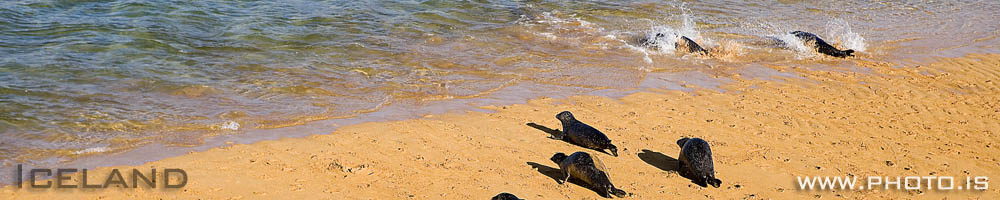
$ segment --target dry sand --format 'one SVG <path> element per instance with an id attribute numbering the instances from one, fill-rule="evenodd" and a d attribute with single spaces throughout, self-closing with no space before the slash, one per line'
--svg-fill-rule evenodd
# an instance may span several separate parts
<path id="1" fill-rule="evenodd" d="M 487 199 L 501 192 L 509 192 L 526 199 L 602 199 L 595 192 L 575 184 L 559 185 L 553 177 L 556 164 L 548 160 L 553 153 L 584 151 L 598 154 L 610 170 L 612 181 L 635 199 L 916 199 L 1000 199 L 1000 187 L 993 180 L 1000 179 L 1000 55 L 970 55 L 916 67 L 894 68 L 888 63 L 858 63 L 870 73 L 820 71 L 787 66 L 771 66 L 779 70 L 796 72 L 806 78 L 777 81 L 748 80 L 734 77 L 725 94 L 703 89 L 692 93 L 673 91 L 641 92 L 618 99 L 584 96 L 561 99 L 536 99 L 522 105 L 487 107 L 497 112 L 435 115 L 413 120 L 361 124 L 345 127 L 330 134 L 225 147 L 152 162 L 139 166 L 121 166 L 117 169 L 182 168 L 189 174 L 189 184 L 181 189 L 31 190 L 8 187 L 0 190 L 0 199 L 130 199 L 264 199 Z M 961 184 L 965 176 L 987 176 L 993 179 L 987 191 L 951 191 L 921 190 L 806 191 L 797 189 L 796 176 L 851 176 L 955 176 Z M 722 188 L 701 188 L 674 172 L 679 147 L 674 142 L 681 137 L 702 137 L 711 143 Z M 605 132 L 621 150 L 618 158 L 548 138 L 546 132 L 525 124 L 532 123 L 558 130 L 561 126 L 553 115 L 564 110 L 572 111 L 581 120 Z M 95 180 L 107 175 L 107 167 L 91 173 Z"/>

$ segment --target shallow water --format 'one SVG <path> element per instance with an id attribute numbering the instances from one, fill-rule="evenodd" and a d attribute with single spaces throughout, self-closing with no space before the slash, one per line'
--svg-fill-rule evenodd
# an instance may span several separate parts
<path id="1" fill-rule="evenodd" d="M 163 147 L 199 147 L 219 138 L 241 138 L 245 141 L 330 132 L 337 120 L 355 122 L 372 119 L 394 119 L 417 116 L 421 113 L 501 103 L 514 103 L 530 98 L 579 94 L 621 94 L 641 88 L 689 90 L 684 84 L 719 90 L 717 86 L 731 80 L 723 76 L 743 73 L 766 79 L 770 77 L 795 78 L 794 74 L 768 70 L 767 65 L 800 65 L 852 69 L 852 60 L 886 61 L 906 65 L 925 62 L 936 57 L 953 57 L 973 53 L 999 53 L 1000 1 L 929 2 L 811 1 L 782 1 L 760 2 L 724 1 L 690 2 L 627 1 L 612 2 L 510 1 L 93 1 L 0 1 L 0 150 L 0 158 L 6 167 L 14 163 L 44 164 L 72 161 L 83 156 L 102 156 L 138 148 Z M 674 51 L 672 44 L 652 50 L 636 42 L 640 38 L 658 33 L 691 38 L 713 51 L 711 58 Z M 801 30 L 817 34 L 838 48 L 853 48 L 858 56 L 847 60 L 818 55 L 799 45 L 787 32 Z M 794 45 L 787 47 L 773 45 L 771 37 Z M 277 129 L 305 125 L 308 132 L 298 129 Z M 671 43 L 676 37 L 666 37 L 662 42 Z M 323 125 L 306 125 L 316 121 L 326 121 Z"/>

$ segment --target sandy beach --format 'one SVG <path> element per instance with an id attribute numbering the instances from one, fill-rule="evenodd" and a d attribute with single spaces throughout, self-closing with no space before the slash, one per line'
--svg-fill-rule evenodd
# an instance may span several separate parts
<path id="1" fill-rule="evenodd" d="M 401 121 L 369 123 L 344 127 L 328 134 L 223 147 L 133 166 L 104 167 L 91 172 L 93 179 L 103 179 L 110 169 L 180 168 L 188 172 L 188 185 L 178 189 L 119 188 L 99 189 L 19 189 L 9 185 L 0 191 L 1 199 L 486 199 L 505 191 L 526 199 L 604 199 L 592 190 L 576 184 L 557 184 L 557 165 L 548 159 L 555 153 L 583 151 L 599 156 L 609 169 L 613 184 L 629 193 L 629 199 L 999 199 L 1000 191 L 994 180 L 1000 177 L 1000 54 L 975 54 L 957 58 L 945 58 L 927 65 L 898 67 L 894 64 L 857 61 L 862 72 L 783 66 L 767 66 L 804 77 L 767 81 L 730 76 L 734 81 L 722 87 L 727 92 L 695 88 L 694 92 L 654 90 L 632 94 L 619 99 L 578 95 L 567 99 L 543 98 L 516 105 L 484 107 L 493 113 L 451 113 Z M 967 176 L 988 176 L 991 182 L 987 191 L 891 190 L 799 190 L 796 181 L 797 176 L 924 176 L 953 176 L 961 182 Z M 711 143 L 718 177 L 724 182 L 720 188 L 702 188 L 677 174 L 678 138 L 699 137 Z M 561 126 L 554 115 L 565 110 L 607 134 L 619 148 L 619 158 L 547 137 Z"/>

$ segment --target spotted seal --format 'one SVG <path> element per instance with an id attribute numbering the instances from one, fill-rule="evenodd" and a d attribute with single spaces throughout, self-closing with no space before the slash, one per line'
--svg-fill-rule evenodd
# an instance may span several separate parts
<path id="1" fill-rule="evenodd" d="M 577 120 L 569 111 L 564 111 L 556 115 L 556 118 L 560 120 L 563 127 L 562 134 L 555 136 L 555 139 L 565 140 L 584 147 L 600 151 L 604 151 L 604 149 L 608 149 L 613 156 L 617 157 L 617 147 L 611 143 L 611 141 L 605 134 L 594 128 Z"/>
<path id="2" fill-rule="evenodd" d="M 501 193 L 491 198 L 491 200 L 523 200 L 512 194 L 504 192 L 505 193 Z"/>
<path id="3" fill-rule="evenodd" d="M 814 48 L 819 52 L 828 55 L 836 57 L 844 58 L 850 56 L 854 56 L 853 54 L 854 50 L 849 49 L 845 50 L 839 50 L 831 45 L 827 43 L 819 37 L 814 34 L 808 32 L 800 31 L 794 31 L 789 34 L 792 34 L 803 41 L 805 44 L 813 43 Z"/>
<path id="4" fill-rule="evenodd" d="M 685 36 L 680 36 L 674 44 L 675 50 L 682 51 L 689 53 L 693 53 L 705 55 L 709 55 L 709 51 L 705 49 L 691 39 Z M 639 45 L 648 48 L 657 49 L 662 48 L 660 43 L 661 39 L 667 36 L 663 33 L 656 33 L 651 37 L 647 36 L 639 39 L 638 42 Z"/>
<path id="5" fill-rule="evenodd" d="M 558 164 L 561 171 L 565 177 L 560 184 L 567 182 L 572 177 L 582 181 L 588 184 L 600 193 L 604 197 L 609 198 L 613 195 L 621 198 L 625 197 L 626 192 L 615 187 L 611 182 L 606 168 L 599 158 L 591 155 L 585 152 L 576 152 L 568 156 L 563 153 L 557 153 L 552 156 L 551 160 Z"/>
<path id="6" fill-rule="evenodd" d="M 715 174 L 711 150 L 708 143 L 704 140 L 699 138 L 682 138 L 676 142 L 680 146 L 681 150 L 678 158 L 679 162 L 679 166 L 678 168 L 681 175 L 691 178 L 696 183 L 703 187 L 707 187 L 707 185 L 711 185 L 717 188 L 722 184 L 721 180 L 715 178 Z"/>
<path id="7" fill-rule="evenodd" d="M 695 42 L 685 36 L 681 36 L 679 40 L 675 43 L 675 49 L 679 50 L 683 49 L 690 53 L 698 53 L 703 55 L 707 55 L 710 53 L 705 49 L 703 48 Z"/>

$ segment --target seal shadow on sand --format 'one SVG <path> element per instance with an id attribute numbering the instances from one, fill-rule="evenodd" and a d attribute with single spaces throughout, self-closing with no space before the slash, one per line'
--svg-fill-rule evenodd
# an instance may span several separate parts
<path id="1" fill-rule="evenodd" d="M 556 139 L 556 136 L 563 134 L 564 133 L 560 130 L 556 129 L 552 129 L 535 123 L 527 123 L 526 125 L 544 132 L 550 134 L 549 138 L 554 140 L 558 140 L 560 139 Z M 586 149 L 591 149 L 584 146 L 575 143 L 568 140 L 570 139 L 566 138 L 562 138 L 564 139 L 560 140 Z M 612 155 L 608 152 L 606 152 L 602 150 L 595 150 L 595 151 L 609 155 Z"/>
<path id="2" fill-rule="evenodd" d="M 548 166 L 533 162 L 527 162 L 532 168 L 537 170 L 538 172 L 551 178 L 558 183 L 562 181 L 564 177 L 561 170 L 557 168 L 553 168 Z M 570 183 L 577 185 L 581 187 L 586 188 L 598 194 L 603 194 L 592 186 L 574 177 L 568 179 Z"/>
<path id="3" fill-rule="evenodd" d="M 670 172 L 672 171 L 677 173 L 681 176 L 690 180 L 694 183 L 698 185 L 704 187 L 708 186 L 703 184 L 695 181 L 696 179 L 688 174 L 689 173 L 684 173 L 679 169 L 680 165 L 680 161 L 672 157 L 666 155 L 662 153 L 653 151 L 647 149 L 643 149 L 641 153 L 638 153 L 638 157 L 645 162 L 655 167 L 664 171 Z"/>
<path id="4" fill-rule="evenodd" d="M 551 129 L 547 127 L 534 123 L 527 123 L 526 125 L 531 127 L 542 131 L 551 135 L 548 137 L 551 139 L 555 139 L 556 136 L 562 134 L 562 131 L 560 130 L 555 129 Z"/>
<path id="5" fill-rule="evenodd" d="M 645 162 L 655 167 L 664 171 L 671 172 L 669 171 L 679 172 L 679 160 L 661 153 L 653 151 L 647 149 L 643 149 L 642 152 L 638 153 L 638 157 Z"/>

